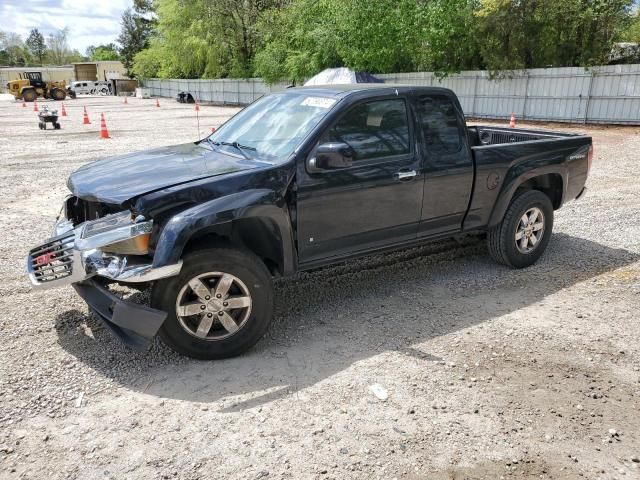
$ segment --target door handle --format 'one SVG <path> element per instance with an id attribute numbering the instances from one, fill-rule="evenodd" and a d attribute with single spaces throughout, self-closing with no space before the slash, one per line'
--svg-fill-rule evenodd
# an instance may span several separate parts
<path id="1" fill-rule="evenodd" d="M 410 171 L 401 171 L 394 174 L 395 178 L 399 180 L 407 180 L 411 179 L 417 175 L 417 173 L 414 169 Z"/>

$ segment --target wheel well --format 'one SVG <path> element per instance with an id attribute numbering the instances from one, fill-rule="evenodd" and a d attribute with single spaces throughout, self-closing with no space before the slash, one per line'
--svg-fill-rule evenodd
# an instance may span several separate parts
<path id="1" fill-rule="evenodd" d="M 282 276 L 284 261 L 283 257 L 282 242 L 279 230 L 273 221 L 265 218 L 240 219 L 196 232 L 188 241 L 183 248 L 182 255 L 195 250 L 219 247 L 239 247 L 249 250 L 261 259 L 273 276 Z"/>
<path id="2" fill-rule="evenodd" d="M 530 190 L 536 190 L 540 191 L 548 196 L 552 203 L 554 210 L 560 208 L 562 202 L 563 192 L 563 183 L 561 175 L 552 173 L 539 176 L 529 179 L 518 187 L 514 196 Z"/>

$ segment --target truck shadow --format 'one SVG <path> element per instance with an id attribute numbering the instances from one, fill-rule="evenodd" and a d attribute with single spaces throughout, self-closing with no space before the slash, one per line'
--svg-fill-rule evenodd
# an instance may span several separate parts
<path id="1" fill-rule="evenodd" d="M 200 402 L 219 402 L 219 412 L 229 412 L 251 408 L 298 392 L 375 355 L 388 352 L 428 363 L 441 359 L 429 353 L 429 340 L 492 320 L 536 303 L 563 289 L 638 261 L 640 255 L 623 249 L 615 249 L 587 240 L 560 233 L 554 235 L 548 250 L 538 264 L 525 270 L 513 270 L 495 264 L 488 256 L 483 242 L 461 246 L 454 242 L 443 242 L 392 254 L 368 257 L 356 262 L 307 273 L 276 281 L 276 318 L 267 336 L 245 355 L 228 360 L 208 362 L 191 360 L 179 356 L 157 341 L 149 353 L 141 354 L 127 349 L 109 335 L 93 317 L 77 310 L 65 312 L 55 320 L 61 347 L 119 385 L 154 396 Z M 87 335 L 85 326 L 89 327 L 93 336 Z"/>

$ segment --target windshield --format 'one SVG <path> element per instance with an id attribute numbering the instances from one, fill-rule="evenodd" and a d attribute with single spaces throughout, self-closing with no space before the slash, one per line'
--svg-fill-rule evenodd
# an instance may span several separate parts
<path id="1" fill-rule="evenodd" d="M 272 160 L 288 157 L 307 135 L 320 121 L 337 101 L 332 98 L 322 97 L 299 94 L 276 94 L 264 97 L 242 110 L 229 120 L 217 131 L 208 138 L 210 142 L 221 148 L 240 148 L 248 156 Z"/>

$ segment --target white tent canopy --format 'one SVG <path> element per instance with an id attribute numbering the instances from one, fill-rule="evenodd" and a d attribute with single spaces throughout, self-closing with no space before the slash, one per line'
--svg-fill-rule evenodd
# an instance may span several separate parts
<path id="1" fill-rule="evenodd" d="M 317 85 L 342 84 L 369 83 L 384 83 L 383 81 L 366 72 L 356 72 L 344 67 L 339 68 L 334 68 L 326 69 L 314 76 L 305 83 L 304 86 Z"/>

